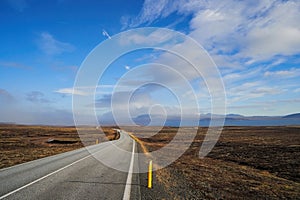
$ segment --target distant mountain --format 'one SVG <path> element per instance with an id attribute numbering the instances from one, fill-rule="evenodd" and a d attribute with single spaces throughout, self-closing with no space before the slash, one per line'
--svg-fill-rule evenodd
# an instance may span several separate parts
<path id="1" fill-rule="evenodd" d="M 218 114 L 206 113 L 208 114 L 202 114 L 199 116 L 203 119 L 205 119 L 210 118 L 208 119 L 213 118 L 224 118 L 224 115 Z"/>
<path id="2" fill-rule="evenodd" d="M 235 114 L 228 114 L 227 113 L 226 118 L 243 118 L 244 116 L 243 115 Z"/>
<path id="3" fill-rule="evenodd" d="M 201 119 L 205 120 L 205 119 L 207 120 L 212 118 L 215 119 L 242 119 L 246 118 L 245 116 L 237 114 L 226 114 L 228 115 L 214 114 L 209 113 L 205 114 L 202 114 L 200 115 Z"/>
<path id="4" fill-rule="evenodd" d="M 168 126 L 176 126 L 174 127 L 183 126 L 195 126 L 198 122 L 200 126 L 208 126 L 212 123 L 214 124 L 219 123 L 223 124 L 223 121 L 225 126 L 277 126 L 282 125 L 280 126 L 291 125 L 300 125 L 300 113 L 297 113 L 284 116 L 245 116 L 237 114 L 229 114 L 225 115 L 206 113 L 208 114 L 201 114 L 200 119 L 197 123 L 197 118 L 185 118 L 181 119 L 181 117 L 175 116 L 170 116 L 166 119 L 159 115 L 152 115 L 151 117 L 148 115 L 140 115 L 133 119 L 136 124 L 144 126 L 152 126 L 165 124 L 163 125 Z"/>
<path id="5" fill-rule="evenodd" d="M 296 114 L 292 114 L 288 115 L 282 117 L 284 118 L 300 118 L 300 113 L 294 113 Z"/>
<path id="6" fill-rule="evenodd" d="M 150 115 L 146 114 L 142 115 L 140 115 L 133 119 L 134 123 L 138 124 L 136 125 L 146 126 L 151 122 L 151 118 Z"/>

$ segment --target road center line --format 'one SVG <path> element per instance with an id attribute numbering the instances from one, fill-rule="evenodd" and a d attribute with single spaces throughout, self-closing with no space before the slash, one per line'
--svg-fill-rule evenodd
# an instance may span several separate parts
<path id="1" fill-rule="evenodd" d="M 78 160 L 55 171 L 44 176 L 29 183 L 23 186 L 8 193 L 0 197 L 0 199 L 2 199 L 21 190 L 27 187 L 44 179 L 48 177 L 65 169 L 85 159 L 92 156 L 93 155 L 89 155 L 85 157 Z"/>
<path id="2" fill-rule="evenodd" d="M 131 159 L 130 165 L 127 178 L 126 184 L 123 197 L 123 200 L 130 200 L 131 185 L 132 181 L 133 165 L 134 161 L 135 147 L 135 142 L 136 141 L 132 140 L 133 141 L 133 145 Z"/>

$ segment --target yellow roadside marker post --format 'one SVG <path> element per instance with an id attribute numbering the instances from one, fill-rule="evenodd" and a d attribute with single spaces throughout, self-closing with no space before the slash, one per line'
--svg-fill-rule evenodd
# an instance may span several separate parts
<path id="1" fill-rule="evenodd" d="M 96 140 L 96 144 L 100 143 L 99 142 L 97 138 Z"/>
<path id="2" fill-rule="evenodd" d="M 150 160 L 148 168 L 148 188 L 152 188 L 152 160 Z"/>

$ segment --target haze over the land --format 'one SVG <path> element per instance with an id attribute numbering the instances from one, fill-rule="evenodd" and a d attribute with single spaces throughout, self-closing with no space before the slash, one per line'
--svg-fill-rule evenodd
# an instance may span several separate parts
<path id="1" fill-rule="evenodd" d="M 0 2 L 0 45 L 0 122 L 8 122 L 38 124 L 73 124 L 72 105 L 72 95 L 95 95 L 85 88 L 73 88 L 74 81 L 81 64 L 90 51 L 98 44 L 120 32 L 145 26 L 169 28 L 186 34 L 196 40 L 209 54 L 219 68 L 224 84 L 227 97 L 227 113 L 234 113 L 249 116 L 282 116 L 300 112 L 300 89 L 299 85 L 300 73 L 300 2 L 296 0 L 286 1 L 282 0 L 242 1 L 233 0 L 223 1 L 166 0 L 124 1 L 67 1 L 8 0 Z M 149 63 L 161 63 L 172 67 L 185 73 L 199 100 L 200 109 L 179 104 L 170 90 L 157 85 L 147 85 L 137 90 L 131 98 L 130 107 L 132 118 L 136 118 L 144 114 L 161 114 L 161 109 L 152 109 L 154 105 L 163 105 L 169 117 L 177 116 L 181 106 L 189 110 L 192 116 L 211 112 L 210 95 L 201 77 L 193 75 L 186 63 L 165 52 L 151 49 L 145 49 L 124 55 L 112 63 L 100 80 L 95 96 L 96 113 L 99 119 L 108 123 L 113 122 L 110 103 L 113 89 L 120 77 L 141 65 Z M 123 108 L 127 102 L 122 102 L 122 97 L 128 93 L 133 81 L 140 82 L 146 79 L 156 80 L 162 79 L 171 85 L 178 83 L 176 77 L 159 71 L 142 71 L 138 74 L 133 74 L 132 79 L 117 96 L 119 100 L 116 109 L 121 117 L 124 113 Z M 192 97 L 192 93 L 177 85 L 181 95 L 188 99 Z M 140 42 L 148 42 L 145 38 L 136 38 Z M 187 53 L 194 53 L 187 48 Z"/>

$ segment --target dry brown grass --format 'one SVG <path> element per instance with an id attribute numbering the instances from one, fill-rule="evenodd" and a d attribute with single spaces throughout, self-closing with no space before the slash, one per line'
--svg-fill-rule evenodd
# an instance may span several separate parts
<path id="1" fill-rule="evenodd" d="M 297 199 L 300 195 L 300 127 L 225 127 L 217 144 L 209 155 L 203 159 L 198 159 L 198 153 L 206 132 L 207 128 L 200 128 L 193 142 L 188 150 L 176 161 L 167 167 L 156 172 L 156 177 L 159 182 L 165 186 L 165 191 L 169 194 L 171 198 L 184 199 L 195 199 L 199 198 L 212 199 L 222 199 L 226 198 L 237 199 L 279 199 L 286 198 Z M 153 151 L 157 150 L 170 142 L 176 133 L 177 128 L 165 128 L 158 134 L 148 138 L 151 131 L 149 128 L 137 128 L 133 131 L 142 143 L 149 151 Z M 186 135 L 192 130 L 187 128 Z M 181 148 L 180 143 L 176 147 Z"/>
<path id="2" fill-rule="evenodd" d="M 77 149 L 83 147 L 82 141 L 77 132 L 76 127 L 66 127 L 44 126 L 36 126 L 14 125 L 0 125 L 0 168 L 8 167 L 25 162 L 61 153 Z M 90 145 L 95 144 L 97 138 L 101 142 L 116 139 L 118 136 L 112 127 L 102 127 L 103 131 L 97 130 L 93 127 L 81 127 L 80 129 L 87 133 L 93 133 L 88 135 L 88 137 L 84 138 L 84 145 Z"/>

